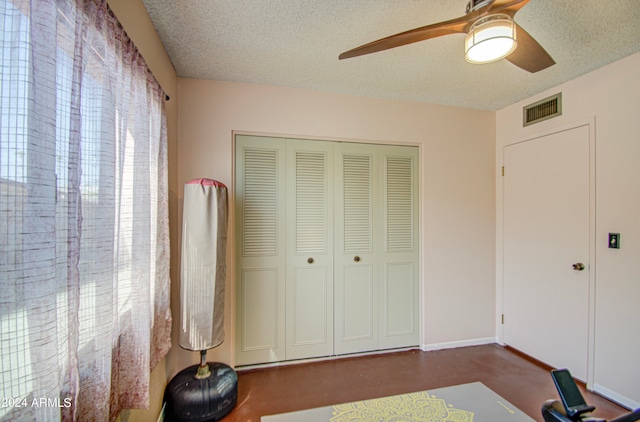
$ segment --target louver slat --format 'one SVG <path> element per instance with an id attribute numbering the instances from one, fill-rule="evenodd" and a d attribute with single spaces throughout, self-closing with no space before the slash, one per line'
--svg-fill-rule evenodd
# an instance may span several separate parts
<path id="1" fill-rule="evenodd" d="M 344 237 L 344 243 L 343 247 L 345 252 L 360 252 L 371 251 L 372 247 L 372 190 L 371 157 L 360 155 L 343 155 L 343 182 L 344 186 L 343 211 L 344 219 L 343 223 Z"/>
<path id="2" fill-rule="evenodd" d="M 414 231 L 413 222 L 413 205 L 414 201 L 413 194 L 413 161 L 411 157 L 387 157 L 386 168 L 386 176 L 387 180 L 386 193 L 386 233 L 387 251 L 392 252 L 411 251 L 413 246 L 413 235 Z"/>
<path id="3" fill-rule="evenodd" d="M 245 256 L 254 256 L 275 255 L 277 251 L 277 201 L 278 197 L 277 170 L 278 165 L 276 151 L 263 149 L 245 149 L 244 154 L 244 184 L 243 189 L 244 193 L 243 228 L 243 250 Z"/>
<path id="4" fill-rule="evenodd" d="M 326 240 L 327 225 L 326 216 L 327 201 L 326 186 L 326 155 L 322 153 L 297 151 L 295 155 L 295 192 L 296 198 L 295 221 L 296 253 L 325 253 L 327 249 Z"/>

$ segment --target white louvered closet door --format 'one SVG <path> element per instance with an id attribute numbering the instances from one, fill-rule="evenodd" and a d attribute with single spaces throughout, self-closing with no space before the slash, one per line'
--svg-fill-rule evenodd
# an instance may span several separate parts
<path id="1" fill-rule="evenodd" d="M 336 145 L 335 218 L 336 222 L 335 289 L 335 351 L 336 355 L 375 350 L 378 349 L 378 315 L 379 285 L 377 239 L 376 228 L 380 227 L 380 215 L 376 206 L 376 194 L 378 187 L 378 168 L 376 146 L 361 144 L 344 143 Z"/>
<path id="2" fill-rule="evenodd" d="M 336 333 L 335 354 L 343 354 L 419 345 L 418 222 L 418 149 L 414 147 L 383 146 L 344 143 L 336 146 L 336 222 L 335 329 Z"/>
<path id="3" fill-rule="evenodd" d="M 418 253 L 419 249 L 418 234 L 418 149 L 414 147 L 380 146 L 378 150 L 382 168 L 380 173 L 382 189 L 380 189 L 379 208 L 382 213 L 383 231 L 380 241 L 380 323 L 379 349 L 386 349 L 419 345 L 419 313 Z"/>
<path id="4" fill-rule="evenodd" d="M 286 149 L 282 139 L 250 136 L 236 136 L 236 186 L 235 190 L 236 240 L 236 322 L 236 364 L 241 365 L 281 361 L 285 360 L 285 266 L 286 262 L 285 233 L 285 173 Z"/>
<path id="5" fill-rule="evenodd" d="M 418 148 L 261 137 L 237 135 L 236 146 L 236 365 L 247 365 L 413 346 L 419 344 L 418 239 Z"/>
<path id="6" fill-rule="evenodd" d="M 286 323 L 286 356 L 288 360 L 333 355 L 333 349 L 333 143 L 290 139 L 287 143 L 287 210 Z"/>

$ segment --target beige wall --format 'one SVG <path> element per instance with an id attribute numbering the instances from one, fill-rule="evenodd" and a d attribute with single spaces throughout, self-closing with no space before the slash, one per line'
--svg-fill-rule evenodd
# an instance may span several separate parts
<path id="1" fill-rule="evenodd" d="M 177 199 L 178 125 L 178 79 L 174 68 L 170 60 L 147 12 L 141 0 L 108 0 L 109 5 L 141 53 L 149 67 L 165 92 L 171 99 L 165 103 L 167 118 L 169 174 L 169 210 L 171 246 L 175 245 L 174 240 L 177 236 Z M 151 375 L 150 408 L 146 410 L 124 410 L 121 414 L 119 420 L 131 422 L 135 421 L 146 422 L 156 421 L 162 406 L 162 398 L 168 378 L 165 359 L 157 365 Z M 179 266 L 174 246 L 171 252 L 171 278 L 173 282 L 172 291 L 175 289 Z M 174 314 L 174 320 L 178 317 Z"/>
<path id="2" fill-rule="evenodd" d="M 232 186 L 232 131 L 246 131 L 314 138 L 413 144 L 421 145 L 422 267 L 422 343 L 428 348 L 494 338 L 495 328 L 495 162 L 495 145 L 583 118 L 596 115 L 597 159 L 597 344 L 596 383 L 607 389 L 630 371 L 640 372 L 620 364 L 634 357 L 640 345 L 634 329 L 640 324 L 640 316 L 633 301 L 640 294 L 640 271 L 633 261 L 640 255 L 640 166 L 636 165 L 640 156 L 640 87 L 637 76 L 640 55 L 636 55 L 495 113 L 421 104 L 343 96 L 285 88 L 196 80 L 179 81 L 141 0 L 108 0 L 110 5 L 171 99 L 166 103 L 169 135 L 169 167 L 172 303 L 175 324 L 178 320 L 179 237 L 183 184 L 194 177 L 214 177 Z M 197 354 L 174 347 L 152 374 L 152 402 L 149 411 L 124 411 L 121 421 L 155 421 L 160 409 L 163 391 L 168 379 L 184 367 L 198 362 Z M 526 129 L 521 128 L 521 106 L 561 90 L 564 96 L 564 116 Z M 232 301 L 234 270 L 230 264 L 227 283 L 226 320 L 227 341 L 210 353 L 210 360 L 232 363 L 233 331 Z M 608 231 L 622 232 L 621 249 L 613 252 L 604 246 Z M 630 377 L 621 384 L 620 391 L 640 391 L 639 377 Z M 228 249 L 233 251 L 233 235 Z"/>
<path id="3" fill-rule="evenodd" d="M 144 7 L 141 0 L 109 0 L 110 5 L 171 99 L 166 103 L 169 135 L 169 167 L 172 303 L 174 320 L 173 347 L 166 358 L 152 373 L 152 402 L 149 410 L 124 411 L 119 418 L 124 421 L 155 421 L 160 410 L 163 391 L 167 381 L 180 370 L 199 361 L 197 354 L 180 349 L 177 345 L 176 325 L 179 320 L 179 257 L 182 187 L 190 178 L 207 177 L 218 179 L 232 186 L 232 131 L 241 131 L 293 135 L 312 138 L 413 144 L 421 147 L 422 264 L 423 294 L 422 343 L 429 348 L 495 338 L 494 244 L 495 240 L 495 117 L 494 113 L 422 104 L 351 97 L 285 88 L 193 80 L 179 81 Z M 226 303 L 226 342 L 209 353 L 209 360 L 232 363 L 233 331 L 233 268 L 230 264 Z M 233 235 L 228 249 L 233 251 Z"/>
<path id="4" fill-rule="evenodd" d="M 636 54 L 497 112 L 496 119 L 497 149 L 506 142 L 529 137 L 538 132 L 545 131 L 587 118 L 595 118 L 596 166 L 596 250 L 595 275 L 596 279 L 595 340 L 595 361 L 594 376 L 596 389 L 632 407 L 640 407 L 640 377 L 627 374 L 640 374 L 640 362 L 637 357 L 640 349 L 638 299 L 640 295 L 640 268 L 637 263 L 640 252 L 640 129 L 640 54 Z M 522 128 L 522 106 L 562 91 L 563 99 L 563 116 Z M 621 249 L 607 249 L 608 232 L 621 232 Z"/>
<path id="5" fill-rule="evenodd" d="M 638 307 L 633 302 L 640 294 L 640 271 L 633 261 L 640 255 L 640 167 L 637 162 L 640 155 L 640 84 L 637 77 L 640 61 L 638 54 L 495 113 L 414 103 L 368 99 L 277 87 L 194 80 L 179 80 L 141 0 L 107 0 L 171 100 L 166 103 L 169 137 L 169 169 L 172 299 L 174 322 L 173 348 L 152 374 L 152 404 L 148 411 L 124 411 L 121 421 L 155 421 L 160 409 L 163 391 L 168 379 L 184 367 L 198 362 L 197 354 L 179 349 L 175 327 L 179 317 L 179 238 L 183 184 L 194 177 L 211 177 L 232 186 L 232 131 L 246 131 L 314 138 L 413 144 L 421 145 L 422 305 L 422 342 L 425 348 L 461 344 L 495 337 L 495 274 L 495 145 L 590 116 L 596 116 L 597 158 L 597 339 L 596 382 L 606 389 L 631 370 L 623 365 L 640 347 L 638 337 L 632 334 L 640 323 L 640 313 L 630 311 Z M 521 127 L 521 106 L 561 90 L 564 96 L 564 116 L 525 129 Z M 233 331 L 233 268 L 230 264 L 227 283 L 225 344 L 210 352 L 210 360 L 232 363 Z M 622 232 L 621 249 L 616 251 L 605 248 L 608 231 Z M 621 386 L 622 391 L 640 391 L 639 377 L 629 377 Z M 233 232 L 229 248 L 233 251 Z M 636 366 L 630 373 L 640 372 Z"/>
<path id="6" fill-rule="evenodd" d="M 290 88 L 186 79 L 181 79 L 179 85 L 179 185 L 198 177 L 215 178 L 233 187 L 233 150 L 232 135 L 234 131 L 289 135 L 306 138 L 412 144 L 421 146 L 422 266 L 422 343 L 426 346 L 495 338 L 495 113 L 415 103 L 372 99 L 316 92 Z M 221 346 L 209 352 L 209 359 L 233 364 L 234 280 L 233 258 L 229 258 L 226 297 L 225 319 L 226 340 Z M 196 355 L 174 347 L 168 358 L 168 371 L 171 375 L 188 365 L 197 362 Z M 229 257 L 233 250 L 233 233 L 230 233 Z M 178 304 L 173 302 L 175 316 Z M 177 202 L 182 202 L 182 189 Z"/>

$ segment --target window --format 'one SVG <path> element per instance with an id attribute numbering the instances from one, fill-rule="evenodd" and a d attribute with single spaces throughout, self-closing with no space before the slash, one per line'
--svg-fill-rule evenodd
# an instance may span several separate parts
<path id="1" fill-rule="evenodd" d="M 122 408 L 147 407 L 149 370 L 166 354 L 170 344 L 166 131 L 161 88 L 103 0 L 0 0 L 0 354 L 1 397 L 11 401 L 0 407 L 0 419 L 26 418 L 32 420 L 112 420 Z"/>

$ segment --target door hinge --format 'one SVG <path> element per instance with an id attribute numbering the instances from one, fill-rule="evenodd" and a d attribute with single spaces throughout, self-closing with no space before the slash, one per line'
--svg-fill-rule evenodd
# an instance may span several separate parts
<path id="1" fill-rule="evenodd" d="M 505 173 L 505 169 L 503 165 L 502 167 L 502 175 L 503 177 Z"/>
<path id="2" fill-rule="evenodd" d="M 504 326 L 504 314 L 502 314 L 501 317 L 501 322 Z"/>

